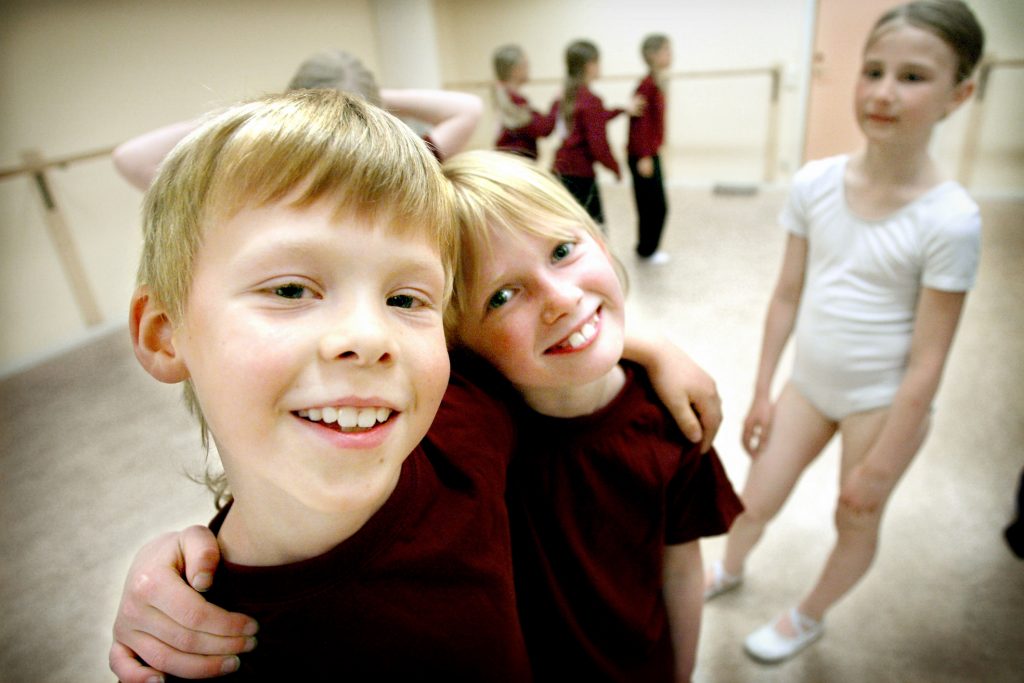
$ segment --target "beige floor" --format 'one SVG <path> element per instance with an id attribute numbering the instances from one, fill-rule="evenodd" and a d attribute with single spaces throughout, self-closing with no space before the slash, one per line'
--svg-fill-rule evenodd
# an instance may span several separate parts
<path id="1" fill-rule="evenodd" d="M 832 447 L 813 465 L 750 562 L 746 587 L 707 605 L 696 680 L 701 682 L 1024 681 L 1024 565 L 1006 549 L 1000 533 L 1012 515 L 1016 485 L 1024 460 L 1024 279 L 1019 268 L 1024 254 L 1024 206 L 1020 202 L 984 201 L 985 235 L 980 281 L 970 299 L 937 404 L 934 431 L 895 496 L 885 523 L 881 553 L 872 572 L 829 617 L 826 638 L 798 659 L 776 667 L 759 666 L 744 657 L 739 644 L 748 632 L 795 601 L 814 576 L 830 544 L 837 453 Z M 159 531 L 206 520 L 213 509 L 206 492 L 182 474 L 197 464 L 198 440 L 173 388 L 154 383 L 133 361 L 122 329 L 0 382 L 0 506 L 5 530 L 0 539 L 0 682 L 110 681 L 106 658 L 111 620 L 125 570 L 136 547 Z M 747 197 L 715 197 L 706 190 L 673 188 L 666 248 L 674 258 L 668 266 L 638 268 L 632 257 L 632 209 L 625 185 L 604 188 L 613 246 L 631 272 L 630 304 L 636 321 L 658 324 L 717 377 L 727 416 L 716 444 L 737 487 L 742 486 L 747 460 L 738 446 L 738 428 L 749 397 L 765 304 L 778 266 L 782 237 L 773 220 L 784 194 L 771 188 Z M 721 538 L 706 542 L 706 556 L 720 552 Z"/>

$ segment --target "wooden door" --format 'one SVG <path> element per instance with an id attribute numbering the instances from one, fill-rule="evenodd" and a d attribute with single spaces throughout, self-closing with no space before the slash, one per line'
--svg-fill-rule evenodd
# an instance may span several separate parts
<path id="1" fill-rule="evenodd" d="M 872 26 L 884 12 L 898 4 L 901 0 L 817 0 L 810 84 L 803 156 L 804 161 L 856 150 L 863 142 L 853 112 L 853 98 L 855 85 L 859 72 L 864 42 Z"/>

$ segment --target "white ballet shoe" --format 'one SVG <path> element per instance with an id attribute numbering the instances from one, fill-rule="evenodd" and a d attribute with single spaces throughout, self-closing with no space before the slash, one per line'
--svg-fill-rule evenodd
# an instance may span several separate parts
<path id="1" fill-rule="evenodd" d="M 763 626 L 748 636 L 744 643 L 744 649 L 752 658 L 765 663 L 775 663 L 783 661 L 797 654 L 821 637 L 824 631 L 824 624 L 802 614 L 795 607 L 790 609 L 788 615 L 796 635 L 791 637 L 781 633 L 776 629 L 777 619 Z"/>
<path id="2" fill-rule="evenodd" d="M 725 571 L 721 561 L 717 560 L 711 564 L 710 570 L 712 577 L 711 585 L 706 586 L 704 593 L 704 600 L 707 601 L 736 588 L 743 582 L 743 574 L 733 575 Z"/>

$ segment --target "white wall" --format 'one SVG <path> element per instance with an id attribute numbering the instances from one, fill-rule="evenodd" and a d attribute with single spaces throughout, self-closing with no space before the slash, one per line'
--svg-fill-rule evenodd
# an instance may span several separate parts
<path id="1" fill-rule="evenodd" d="M 527 88 L 533 102 L 547 106 L 557 95 L 565 44 L 583 36 L 601 46 L 603 73 L 628 78 L 601 82 L 596 88 L 610 105 L 625 102 L 643 67 L 637 48 L 643 35 L 654 30 L 669 34 L 675 46 L 675 71 L 785 65 L 780 122 L 780 180 L 799 164 L 810 0 L 521 0 L 515 3 L 468 0 L 219 0 L 6 0 L 0 10 L 0 169 L 19 165 L 21 150 L 35 147 L 51 158 L 106 147 L 163 124 L 191 117 L 230 101 L 283 88 L 301 60 L 320 49 L 343 48 L 361 56 L 386 85 L 415 85 L 397 81 L 396 66 L 415 58 L 445 83 L 490 80 L 492 49 L 505 42 L 518 42 L 530 54 L 534 79 L 552 79 Z M 80 337 L 86 332 L 45 230 L 40 200 L 29 176 L 0 180 L 0 373 Z M 768 85 L 762 77 L 674 82 L 670 92 L 670 177 L 675 181 L 757 180 L 760 176 Z M 50 173 L 56 198 L 65 211 L 105 319 L 112 325 L 123 325 L 139 247 L 138 212 L 141 195 L 116 175 L 108 158 L 102 158 Z M 1019 123 L 1024 117 L 1024 70 L 997 72 L 986 107 L 975 191 L 994 187 L 1024 190 L 1024 149 Z M 1003 57 L 1024 57 L 1024 3 L 1017 0 L 973 0 L 988 33 L 991 52 Z M 943 128 L 936 148 L 952 159 L 961 145 L 966 116 L 958 115 Z M 433 9 L 436 55 L 417 35 Z M 616 153 L 622 154 L 626 121 L 620 118 L 609 129 Z M 493 139 L 493 120 L 478 129 L 473 145 L 488 147 Z"/>

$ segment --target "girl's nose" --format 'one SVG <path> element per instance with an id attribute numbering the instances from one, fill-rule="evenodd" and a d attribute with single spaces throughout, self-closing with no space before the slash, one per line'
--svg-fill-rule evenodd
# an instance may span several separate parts
<path id="1" fill-rule="evenodd" d="M 543 294 L 545 298 L 542 314 L 542 321 L 549 325 L 558 321 L 561 317 L 574 311 L 582 297 L 582 291 L 576 283 L 558 278 L 550 278 L 544 283 Z"/>

